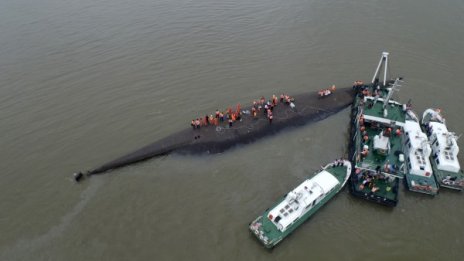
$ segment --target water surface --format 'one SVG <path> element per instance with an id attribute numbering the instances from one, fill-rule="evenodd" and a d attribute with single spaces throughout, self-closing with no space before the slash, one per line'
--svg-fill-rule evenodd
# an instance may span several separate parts
<path id="1" fill-rule="evenodd" d="M 245 105 L 255 98 L 285 92 L 291 94 L 317 90 L 331 85 L 344 86 L 358 79 L 369 81 L 383 49 L 391 52 L 391 76 L 404 76 L 406 80 L 396 98 L 405 102 L 411 98 L 419 114 L 429 106 L 442 108 L 451 130 L 461 133 L 464 127 L 460 116 L 464 94 L 461 82 L 464 39 L 464 2 L 455 0 L 444 3 L 430 0 L 356 1 L 333 0 L 279 1 L 144 0 L 140 1 L 103 0 L 63 1 L 0 0 L 0 157 L 2 161 L 0 214 L 0 260 L 285 260 L 289 259 L 342 260 L 461 260 L 464 253 L 463 194 L 443 190 L 435 199 L 401 190 L 400 204 L 394 209 L 388 209 L 351 197 L 346 189 L 272 252 L 265 251 L 247 230 L 247 224 L 279 198 L 328 161 L 346 154 L 349 109 L 322 122 L 288 131 L 247 146 L 241 146 L 220 155 L 186 157 L 171 155 L 95 177 L 76 186 L 70 179 L 72 172 L 91 168 L 188 126 L 192 118 L 240 103 Z"/>

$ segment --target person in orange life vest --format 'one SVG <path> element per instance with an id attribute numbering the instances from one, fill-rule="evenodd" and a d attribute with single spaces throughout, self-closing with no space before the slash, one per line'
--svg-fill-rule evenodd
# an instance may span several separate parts
<path id="1" fill-rule="evenodd" d="M 390 137 L 392 129 L 389 127 L 384 131 L 383 136 Z"/>
<path id="2" fill-rule="evenodd" d="M 224 120 L 224 115 L 221 111 L 219 114 L 219 119 L 222 123 Z"/>
<path id="3" fill-rule="evenodd" d="M 366 144 L 369 140 L 369 139 L 368 135 L 364 135 L 363 138 L 363 139 Z"/>

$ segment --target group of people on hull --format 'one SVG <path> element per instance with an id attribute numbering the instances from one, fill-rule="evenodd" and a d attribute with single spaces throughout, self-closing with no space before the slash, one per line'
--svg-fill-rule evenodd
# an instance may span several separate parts
<path id="1" fill-rule="evenodd" d="M 271 99 L 267 101 L 263 95 L 259 100 L 254 100 L 252 104 L 251 111 L 241 111 L 241 105 L 237 104 L 235 111 L 230 108 L 223 112 L 216 109 L 215 116 L 211 114 L 201 118 L 192 119 L 191 124 L 192 129 L 199 129 L 203 126 L 207 126 L 212 125 L 218 126 L 220 123 L 227 122 L 230 128 L 235 121 L 240 121 L 244 114 L 250 114 L 251 112 L 251 117 L 257 119 L 260 112 L 263 111 L 264 116 L 268 119 L 270 124 L 272 124 L 274 107 L 281 103 L 288 105 L 293 109 L 295 109 L 294 98 L 290 96 L 285 94 L 280 94 L 280 102 L 276 95 L 272 95 Z"/>
<path id="2" fill-rule="evenodd" d="M 335 92 L 336 88 L 335 84 L 334 86 L 333 84 L 330 88 L 321 90 L 318 93 L 319 97 L 323 97 L 328 96 L 334 92 Z"/>
<path id="3" fill-rule="evenodd" d="M 221 123 L 224 122 L 228 122 L 229 126 L 231 127 L 233 123 L 234 122 L 241 119 L 242 115 L 241 109 L 241 105 L 237 104 L 235 112 L 234 110 L 233 110 L 229 107 L 226 111 L 222 112 L 217 109 L 214 117 L 213 114 L 207 115 L 204 116 L 206 117 L 194 119 L 191 121 L 191 125 L 193 129 L 198 129 L 202 126 L 214 125 L 217 126 Z"/>

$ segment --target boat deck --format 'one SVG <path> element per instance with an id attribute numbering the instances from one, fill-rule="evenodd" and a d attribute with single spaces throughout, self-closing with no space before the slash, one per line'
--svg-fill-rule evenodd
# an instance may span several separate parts
<path id="1" fill-rule="evenodd" d="M 456 173 L 437 169 L 432 162 L 432 166 L 434 167 L 434 174 L 436 179 L 439 184 L 439 186 L 457 190 L 462 191 L 464 188 L 464 174 L 462 170 L 461 171 Z M 447 178 L 447 177 L 451 177 L 452 178 Z"/>
<path id="2" fill-rule="evenodd" d="M 405 121 L 405 114 L 401 105 L 393 101 L 390 101 L 387 107 L 388 112 L 386 116 L 384 116 L 383 101 L 384 100 L 380 99 L 375 103 L 373 97 L 367 97 L 365 102 L 365 106 L 363 106 L 363 115 L 368 116 L 379 118 L 387 122 L 402 125 Z"/>
<path id="3" fill-rule="evenodd" d="M 361 176 L 354 176 L 351 181 L 354 182 L 355 192 L 361 196 L 385 205 L 395 204 L 398 198 L 399 178 L 393 178 L 389 179 L 381 178 L 372 178 L 370 182 L 368 182 L 366 186 L 362 183 L 366 180 L 365 175 L 361 174 Z M 373 191 L 373 188 L 379 189 Z"/>
<path id="4" fill-rule="evenodd" d="M 356 196 L 388 206 L 396 206 L 398 198 L 399 179 L 404 177 L 404 173 L 401 169 L 403 163 L 399 159 L 399 155 L 403 153 L 401 135 L 394 134 L 398 128 L 401 132 L 405 121 L 405 113 L 401 104 L 391 100 L 387 106 L 387 114 L 384 116 L 384 104 L 382 98 L 375 102 L 373 97 L 367 97 L 362 100 L 359 96 L 354 104 L 355 108 L 354 113 L 362 114 L 365 122 L 363 132 L 357 120 L 354 123 L 353 151 L 353 160 L 355 165 L 351 180 L 351 193 Z M 390 148 L 389 152 L 384 154 L 373 150 L 373 140 L 376 135 L 381 136 L 382 131 L 386 130 L 390 126 L 391 132 L 388 136 L 389 138 Z M 361 153 L 366 145 L 368 148 L 368 155 L 363 155 Z M 364 136 L 368 137 L 367 142 Z"/>
<path id="5" fill-rule="evenodd" d="M 434 196 L 438 194 L 438 191 L 439 187 L 432 174 L 428 177 L 411 174 L 407 173 L 405 176 L 406 178 L 406 183 L 409 190 L 415 192 L 422 193 Z"/>
<path id="6" fill-rule="evenodd" d="M 462 169 L 458 172 L 451 172 L 443 170 L 439 170 L 437 167 L 436 163 L 431 156 L 430 160 L 433 170 L 436 181 L 439 185 L 439 186 L 461 191 L 464 189 L 464 173 Z"/>
<path id="7" fill-rule="evenodd" d="M 363 168 L 366 168 L 374 170 L 379 166 L 382 171 L 386 172 L 399 177 L 399 178 L 403 178 L 404 174 L 397 169 L 403 164 L 399 161 L 399 154 L 402 154 L 402 144 L 401 137 L 394 134 L 390 135 L 389 139 L 391 148 L 389 153 L 386 155 L 382 155 L 372 150 L 373 146 L 373 140 L 375 136 L 380 134 L 381 130 L 382 129 L 376 128 L 367 127 L 368 124 L 366 124 L 366 130 L 369 138 L 367 142 L 361 142 L 361 146 L 365 145 L 369 146 L 370 153 L 368 153 L 366 157 L 360 159 L 360 161 L 357 165 Z M 395 166 L 395 171 L 390 171 L 390 169 L 385 169 L 385 164 L 389 164 Z"/>

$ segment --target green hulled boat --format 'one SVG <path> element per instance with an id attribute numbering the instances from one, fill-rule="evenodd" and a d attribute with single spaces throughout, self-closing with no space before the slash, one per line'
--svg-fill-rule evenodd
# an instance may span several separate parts
<path id="1" fill-rule="evenodd" d="M 386 81 L 388 58 L 389 53 L 383 52 L 380 61 L 370 85 L 365 85 L 358 80 L 353 87 L 359 91 L 352 106 L 352 116 L 350 150 L 350 156 L 353 167 L 353 173 L 350 179 L 350 192 L 355 196 L 387 206 L 397 206 L 400 180 L 404 177 L 404 157 L 401 139 L 405 122 L 405 117 L 408 106 L 397 102 L 391 99 L 393 92 L 400 87 L 401 78 L 391 81 Z M 383 82 L 379 82 L 378 74 L 382 67 L 385 69 Z"/>
<path id="2" fill-rule="evenodd" d="M 428 142 L 427 137 L 422 131 L 420 127 L 418 118 L 412 110 L 407 110 L 406 119 L 404 127 L 405 134 L 403 138 L 403 147 L 404 149 L 406 162 L 405 167 L 406 168 L 405 173 L 406 183 L 409 190 L 415 192 L 423 193 L 431 195 L 436 195 L 438 192 L 438 185 L 433 176 L 433 172 L 429 157 L 431 153 L 431 148 Z"/>
<path id="3" fill-rule="evenodd" d="M 430 159 L 434 175 L 440 186 L 462 191 L 464 187 L 464 174 L 460 166 L 458 159 L 459 148 L 457 142 L 458 138 L 455 133 L 448 131 L 445 120 L 442 116 L 440 109 L 428 109 L 423 113 L 422 122 L 422 127 L 428 138 L 432 151 Z"/>
<path id="4" fill-rule="evenodd" d="M 333 163 L 327 165 L 317 172 L 314 177 L 306 180 L 281 198 L 273 207 L 268 209 L 248 225 L 250 230 L 266 248 L 272 248 L 291 233 L 299 226 L 310 217 L 321 207 L 341 190 L 349 178 L 351 171 L 351 165 L 349 161 L 343 160 L 338 160 Z"/>

